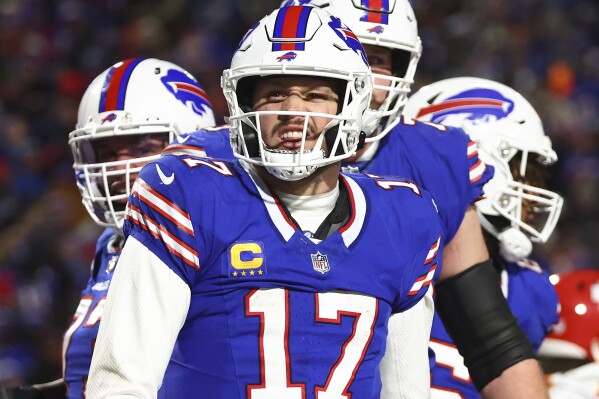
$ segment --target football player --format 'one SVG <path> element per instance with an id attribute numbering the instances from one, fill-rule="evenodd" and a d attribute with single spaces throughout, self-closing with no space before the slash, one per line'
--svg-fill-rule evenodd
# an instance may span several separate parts
<path id="1" fill-rule="evenodd" d="M 77 128 L 69 134 L 69 143 L 72 149 L 76 180 L 85 208 L 96 223 L 106 228 L 97 243 L 89 281 L 70 326 L 64 335 L 63 350 L 63 372 L 69 398 L 78 399 L 84 398 L 91 357 L 101 318 L 107 293 L 124 240 L 122 229 L 125 207 L 134 180 L 142 166 L 157 158 L 166 145 L 180 134 L 215 124 L 213 110 L 205 92 L 192 75 L 178 65 L 156 58 L 134 58 L 119 62 L 107 69 L 94 79 L 84 94 L 79 107 Z"/>
<path id="2" fill-rule="evenodd" d="M 136 58 L 122 61 L 105 70 L 88 87 L 79 106 L 77 128 L 69 134 L 69 143 L 73 151 L 75 176 L 84 206 L 97 224 L 106 228 L 97 241 L 95 256 L 91 264 L 90 277 L 74 316 L 72 323 L 64 335 L 63 350 L 63 379 L 49 383 L 6 390 L 7 399 L 59 398 L 82 399 L 86 397 L 86 384 L 93 350 L 108 290 L 124 240 L 122 229 L 126 201 L 135 177 L 143 165 L 157 158 L 166 145 L 181 133 L 192 131 L 215 124 L 212 108 L 204 91 L 193 76 L 179 66 L 166 61 L 150 58 Z"/>
<path id="3" fill-rule="evenodd" d="M 559 322 L 553 326 L 552 330 L 543 342 L 539 351 L 539 358 L 546 374 L 551 399 L 596 399 L 599 395 L 599 270 L 583 269 L 576 269 L 552 276 L 558 296 L 560 305 Z"/>
<path id="4" fill-rule="evenodd" d="M 69 143 L 73 152 L 76 183 L 82 197 L 82 202 L 91 217 L 98 225 L 106 228 L 98 240 L 87 286 L 82 292 L 82 297 L 73 319 L 63 338 L 63 379 L 33 386 L 5 389 L 6 399 L 66 397 L 74 399 L 85 399 L 85 389 L 92 353 L 100 322 L 107 291 L 124 241 L 122 230 L 126 201 L 135 177 L 143 165 L 157 158 L 164 147 L 180 134 L 215 125 L 213 110 L 205 92 L 194 77 L 178 65 L 154 58 L 136 58 L 121 61 L 107 69 L 94 79 L 85 92 L 79 107 L 77 128 L 69 134 Z"/>
<path id="5" fill-rule="evenodd" d="M 458 344 L 465 352 L 471 364 L 477 364 L 473 377 L 479 389 L 483 389 L 487 397 L 500 398 L 517 396 L 530 397 L 545 396 L 542 374 L 526 337 L 515 321 L 500 290 L 494 283 L 495 274 L 483 238 L 474 203 L 483 195 L 482 186 L 492 177 L 492 167 L 485 167 L 476 154 L 476 145 L 461 129 L 422 123 L 398 114 L 407 100 L 422 48 L 413 11 L 408 0 L 391 0 L 387 2 L 336 0 L 284 1 L 284 3 L 306 3 L 326 9 L 348 24 L 365 47 L 375 78 L 373 97 L 365 119 L 366 145 L 354 156 L 345 160 L 343 171 L 408 177 L 424 187 L 433 194 L 441 215 L 456 215 L 444 219 L 445 238 L 448 244 L 443 253 L 444 268 L 437 271 L 435 278 L 444 282 L 436 296 L 456 308 L 468 311 L 462 314 L 448 311 L 445 317 L 464 327 L 456 330 Z M 184 143 L 175 143 L 173 149 L 190 151 L 194 146 L 210 156 L 224 157 L 231 156 L 221 144 L 228 140 L 228 129 L 207 134 L 201 133 L 186 137 Z M 393 395 L 401 389 L 402 367 L 397 366 L 384 387 L 384 392 Z M 403 314 L 392 317 L 391 327 L 403 331 L 402 322 L 413 332 L 414 321 L 408 321 Z M 477 297 L 463 302 L 464 296 L 454 294 L 456 290 L 468 292 L 474 287 L 486 287 L 473 294 Z M 494 313 L 492 326 L 478 321 L 490 312 Z M 472 313 L 471 300 L 489 306 Z M 473 332 L 462 320 L 466 317 L 470 318 L 470 324 L 486 330 Z M 397 355 L 388 350 L 389 364 L 398 363 Z M 506 331 L 503 340 L 498 341 L 494 338 L 500 331 Z M 423 330 L 421 336 L 428 335 L 428 331 Z"/>
<path id="6" fill-rule="evenodd" d="M 403 110 L 404 114 L 422 121 L 462 127 L 477 144 L 481 160 L 495 168 L 494 178 L 485 185 L 485 198 L 476 203 L 486 242 L 504 294 L 512 311 L 536 352 L 549 329 L 557 320 L 557 297 L 547 273 L 533 260 L 529 259 L 533 243 L 544 244 L 552 234 L 561 212 L 563 200 L 559 195 L 547 189 L 547 174 L 546 167 L 556 162 L 557 156 L 544 132 L 540 118 L 529 102 L 513 89 L 500 83 L 485 79 L 470 77 L 462 77 L 442 80 L 426 86 L 411 96 Z M 435 354 L 435 365 L 432 371 L 432 398 L 480 398 L 460 355 L 438 315 L 435 315 L 431 337 L 431 346 Z M 436 305 L 442 308 L 443 302 Z"/>
<path id="7" fill-rule="evenodd" d="M 431 196 L 407 179 L 340 175 L 340 162 L 353 154 L 363 143 L 362 124 L 371 97 L 372 79 L 364 49 L 351 31 L 337 18 L 315 7 L 294 6 L 277 9 L 254 26 L 240 43 L 229 68 L 223 72 L 222 86 L 230 111 L 231 145 L 238 160 L 230 162 L 184 155 L 168 155 L 143 167 L 130 194 L 124 229 L 127 237 L 107 298 L 88 381 L 88 398 L 135 397 L 156 398 L 158 389 L 167 398 L 315 398 L 334 397 L 379 398 L 381 386 L 379 364 L 385 350 L 389 315 L 416 307 L 424 298 L 436 269 L 440 267 L 443 228 Z M 426 343 L 420 352 L 426 358 Z"/>

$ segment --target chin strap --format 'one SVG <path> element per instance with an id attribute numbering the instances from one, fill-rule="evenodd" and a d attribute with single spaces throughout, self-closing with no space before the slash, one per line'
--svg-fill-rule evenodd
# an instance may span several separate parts
<path id="1" fill-rule="evenodd" d="M 260 156 L 260 150 L 258 138 L 256 129 L 251 125 L 245 122 L 241 122 L 242 126 L 243 139 L 250 158 L 255 158 Z M 241 155 L 244 152 L 238 150 Z M 236 140 L 240 140 L 239 138 Z M 237 145 L 239 146 L 239 142 Z"/>
<path id="2" fill-rule="evenodd" d="M 531 254 L 533 246 L 530 240 L 523 232 L 516 228 L 511 227 L 498 234 L 499 247 L 500 255 L 509 262 L 516 262 L 527 257 Z"/>
<path id="3" fill-rule="evenodd" d="M 335 125 L 329 129 L 325 132 L 325 141 L 327 145 L 327 148 L 332 149 L 338 134 L 339 126 Z M 364 146 L 367 135 L 364 131 L 361 131 L 358 136 L 358 139 L 356 151 L 361 150 Z M 343 154 L 343 149 L 341 145 L 337 149 L 336 153 L 333 155 L 338 156 Z"/>

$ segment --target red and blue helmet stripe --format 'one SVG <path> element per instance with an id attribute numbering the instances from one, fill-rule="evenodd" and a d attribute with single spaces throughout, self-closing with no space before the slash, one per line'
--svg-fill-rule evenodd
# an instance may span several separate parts
<path id="1" fill-rule="evenodd" d="M 382 24 L 388 24 L 389 13 L 390 11 L 389 0 L 361 0 L 361 6 L 367 10 L 360 19 L 361 21 L 366 22 Z"/>
<path id="2" fill-rule="evenodd" d="M 514 102 L 497 91 L 490 89 L 478 88 L 476 89 L 466 90 L 448 98 L 439 103 L 424 107 L 418 112 L 417 118 L 427 116 L 430 121 L 438 123 L 443 123 L 443 121 L 448 115 L 462 113 L 468 116 L 467 120 L 476 120 L 487 117 L 489 115 L 493 115 L 498 119 L 502 119 L 508 117 L 514 109 Z"/>
<path id="3" fill-rule="evenodd" d="M 112 67 L 108 72 L 103 85 L 100 97 L 99 112 L 111 111 L 124 109 L 127 88 L 132 72 L 145 58 L 130 58 Z"/>
<path id="4" fill-rule="evenodd" d="M 297 38 L 298 42 L 275 42 L 272 46 L 272 51 L 302 51 L 306 48 L 304 41 L 306 36 L 307 26 L 309 17 L 312 7 L 304 6 L 290 6 L 281 8 L 278 13 L 275 23 L 273 35 L 273 39 L 292 39 Z"/>

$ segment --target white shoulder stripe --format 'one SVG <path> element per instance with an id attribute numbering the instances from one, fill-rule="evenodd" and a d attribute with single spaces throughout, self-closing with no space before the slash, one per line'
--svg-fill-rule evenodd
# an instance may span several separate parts
<path id="1" fill-rule="evenodd" d="M 472 141 L 468 142 L 467 153 L 468 158 L 471 158 L 478 154 L 478 150 L 476 142 Z"/>
<path id="2" fill-rule="evenodd" d="M 415 281 L 408 294 L 408 295 L 412 296 L 417 294 L 422 288 L 430 285 L 434 275 L 437 267 L 437 262 L 429 269 L 428 273 L 420 277 Z"/>
<path id="3" fill-rule="evenodd" d="M 486 164 L 479 159 L 477 163 L 470 168 L 469 173 L 470 182 L 473 183 L 481 179 L 486 169 Z"/>
<path id="4" fill-rule="evenodd" d="M 166 228 L 142 213 L 140 209 L 130 204 L 127 205 L 125 217 L 142 228 L 150 233 L 154 238 L 162 240 L 168 250 L 188 265 L 196 269 L 200 269 L 198 252 L 183 242 L 175 236 L 166 230 Z"/>
<path id="5" fill-rule="evenodd" d="M 436 242 L 432 245 L 430 250 L 429 251 L 426 259 L 424 263 L 425 265 L 431 262 L 435 258 L 438 253 L 440 246 L 440 240 L 441 238 L 440 235 Z"/>
<path id="6" fill-rule="evenodd" d="M 168 200 L 153 189 L 144 181 L 139 177 L 132 188 L 132 195 L 137 196 L 142 201 L 174 223 L 183 231 L 193 237 L 194 235 L 193 226 L 189 214 L 185 212 L 176 205 Z"/>

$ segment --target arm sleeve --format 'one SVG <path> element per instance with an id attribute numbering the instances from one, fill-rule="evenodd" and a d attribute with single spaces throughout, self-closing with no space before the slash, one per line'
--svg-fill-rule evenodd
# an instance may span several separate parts
<path id="1" fill-rule="evenodd" d="M 467 366 L 474 384 L 480 390 L 510 367 L 526 359 L 535 358 L 530 343 L 514 317 L 501 290 L 498 276 L 489 260 L 473 266 L 462 272 L 443 281 L 436 285 L 436 302 L 437 310 L 447 331 L 455 343 Z"/>
<path id="2" fill-rule="evenodd" d="M 88 399 L 105 398 L 156 398 L 160 386 L 178 334 L 184 323 L 190 305 L 190 287 L 153 253 L 135 238 L 131 236 L 127 240 L 119 260 L 108 294 L 103 317 L 93 355 L 87 388 Z"/>
<path id="3" fill-rule="evenodd" d="M 432 287 L 418 304 L 404 312 L 393 314 L 389 321 L 386 351 L 380 365 L 380 369 L 382 384 L 381 399 L 426 398 L 430 396 L 430 379 L 428 347 L 434 312 L 434 302 L 432 296 Z"/>

